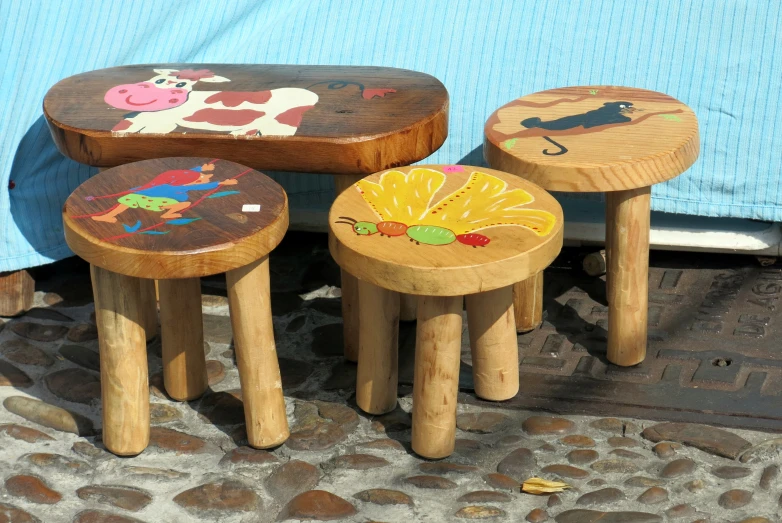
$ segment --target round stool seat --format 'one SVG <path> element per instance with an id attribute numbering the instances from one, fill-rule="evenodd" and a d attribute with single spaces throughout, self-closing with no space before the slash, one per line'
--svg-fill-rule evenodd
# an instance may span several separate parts
<path id="1" fill-rule="evenodd" d="M 94 265 L 120 274 L 142 278 L 171 279 L 207 276 L 243 267 L 264 257 L 279 244 L 288 226 L 288 199 L 281 186 L 263 174 L 233 162 L 207 158 L 164 158 L 127 164 L 101 172 L 78 187 L 67 200 L 63 210 L 66 242 L 77 255 Z"/>
<path id="2" fill-rule="evenodd" d="M 650 186 L 673 178 L 687 170 L 697 159 L 699 151 L 698 124 L 694 112 L 682 102 L 662 93 L 642 89 L 608 86 L 590 86 L 553 89 L 524 96 L 501 107 L 492 114 L 485 126 L 484 154 L 490 166 L 522 176 L 548 190 L 571 192 L 599 192 L 616 191 Z"/>
<path id="3" fill-rule="evenodd" d="M 515 176 L 491 169 L 456 165 L 430 165 L 394 169 L 376 173 L 361 180 L 338 196 L 330 211 L 330 250 L 337 263 L 346 271 L 362 280 L 393 291 L 426 296 L 457 296 L 488 291 L 511 285 L 544 269 L 558 254 L 562 245 L 563 216 L 561 208 L 554 198 L 537 186 Z"/>

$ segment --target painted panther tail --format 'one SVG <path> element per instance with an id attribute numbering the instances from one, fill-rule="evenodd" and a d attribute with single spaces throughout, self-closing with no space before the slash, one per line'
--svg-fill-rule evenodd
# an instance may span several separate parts
<path id="1" fill-rule="evenodd" d="M 533 117 L 525 119 L 521 123 L 521 125 L 527 128 L 535 128 L 540 127 L 540 126 L 542 122 L 541 118 L 537 117 Z"/>

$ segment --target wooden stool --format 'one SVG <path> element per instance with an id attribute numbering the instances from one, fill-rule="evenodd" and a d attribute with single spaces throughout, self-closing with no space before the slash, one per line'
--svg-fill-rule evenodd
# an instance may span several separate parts
<path id="1" fill-rule="evenodd" d="M 99 167 L 110 167 L 134 161 L 173 156 L 209 155 L 238 162 L 254 169 L 333 174 L 338 194 L 365 175 L 399 165 L 407 165 L 429 156 L 441 146 L 447 136 L 448 94 L 442 83 L 430 75 L 396 68 L 337 66 L 193 64 L 151 64 L 111 68 L 80 74 L 64 79 L 50 89 L 44 100 L 44 113 L 57 146 L 62 153 L 75 161 Z M 355 362 L 358 352 L 358 329 L 357 280 L 344 272 L 342 282 L 346 358 Z"/>
<path id="2" fill-rule="evenodd" d="M 592 86 L 555 89 L 528 95 L 503 106 L 492 114 L 485 126 L 484 155 L 491 166 L 519 175 L 551 191 L 606 193 L 606 213 L 607 293 L 609 305 L 608 360 L 617 365 L 628 366 L 640 363 L 645 357 L 647 340 L 648 274 L 650 204 L 651 186 L 673 178 L 687 170 L 696 160 L 699 152 L 698 121 L 691 109 L 676 99 L 661 93 L 641 89 L 606 86 Z M 542 293 L 526 295 L 524 309 L 541 308 Z"/>
<path id="3" fill-rule="evenodd" d="M 200 397 L 207 389 L 199 277 L 226 272 L 230 314 L 250 445 L 261 449 L 278 445 L 286 440 L 289 433 L 272 328 L 268 256 L 285 234 L 288 224 L 288 198 L 280 186 L 259 172 L 228 161 L 206 158 L 172 158 L 144 161 L 113 168 L 86 181 L 69 196 L 63 211 L 66 242 L 75 253 L 90 263 L 99 336 L 103 416 L 103 442 L 109 450 L 118 455 L 135 455 L 145 450 L 149 439 L 149 407 L 147 365 L 142 303 L 142 281 L 159 280 L 164 381 L 167 392 L 175 400 L 186 401 Z"/>
<path id="4" fill-rule="evenodd" d="M 462 330 L 462 296 L 466 297 L 476 395 L 488 400 L 505 400 L 515 396 L 519 389 L 518 350 L 513 317 L 512 284 L 539 272 L 553 260 L 562 247 L 562 212 L 558 203 L 541 188 L 511 175 L 489 169 L 456 165 L 408 167 L 377 173 L 356 183 L 355 189 L 342 192 L 330 210 L 330 252 L 341 268 L 360 279 L 360 347 L 357 382 L 357 403 L 362 410 L 372 414 L 381 414 L 395 409 L 397 385 L 397 333 L 400 309 L 398 293 L 418 295 L 412 445 L 415 452 L 427 458 L 442 458 L 453 452 Z"/>

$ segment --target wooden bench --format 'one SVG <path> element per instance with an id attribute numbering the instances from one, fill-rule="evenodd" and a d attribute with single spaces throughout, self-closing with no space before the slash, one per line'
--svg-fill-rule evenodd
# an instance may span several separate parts
<path id="1" fill-rule="evenodd" d="M 63 215 L 67 244 L 79 256 L 90 263 L 99 338 L 103 419 L 103 442 L 110 451 L 119 455 L 136 455 L 145 449 L 149 439 L 149 391 L 145 336 L 147 307 L 142 300 L 142 282 L 159 280 L 163 368 L 165 389 L 174 400 L 187 401 L 200 397 L 207 389 L 201 304 L 200 277 L 226 272 L 229 306 L 250 446 L 266 448 L 282 444 L 289 434 L 272 326 L 268 254 L 283 238 L 288 226 L 288 204 L 286 194 L 277 183 L 260 173 L 237 163 L 207 158 L 153 159 L 109 169 L 86 181 L 74 191 L 65 204 Z"/>
<path id="2" fill-rule="evenodd" d="M 395 166 L 407 165 L 427 157 L 440 147 L 448 134 L 448 94 L 441 82 L 429 75 L 407 70 L 380 67 L 204 64 L 149 64 L 110 68 L 79 74 L 62 80 L 50 89 L 44 100 L 44 113 L 59 151 L 78 162 L 104 168 L 152 158 L 207 155 L 244 164 L 254 169 L 333 174 L 338 193 L 362 176 Z M 342 281 L 346 358 L 355 361 L 357 353 L 357 281 L 344 273 Z M 154 294 L 148 281 L 145 295 Z"/>
<path id="3" fill-rule="evenodd" d="M 587 86 L 554 89 L 525 96 L 501 107 L 491 115 L 485 126 L 484 155 L 491 166 L 520 176 L 552 191 L 593 193 L 602 191 L 606 196 L 606 249 L 608 270 L 606 275 L 609 316 L 607 358 L 614 364 L 628 366 L 640 363 L 645 358 L 647 337 L 649 231 L 651 186 L 673 178 L 687 170 L 698 159 L 699 139 L 697 118 L 691 109 L 681 102 L 665 94 L 641 89 L 606 86 Z M 542 309 L 542 275 L 538 275 L 518 286 L 517 317 L 520 329 L 536 328 Z M 519 314 L 528 319 L 526 326 Z"/>
<path id="4" fill-rule="evenodd" d="M 543 270 L 558 254 L 562 245 L 562 211 L 556 200 L 540 188 L 517 177 L 491 169 L 454 165 L 436 165 L 399 168 L 368 176 L 338 196 L 329 214 L 330 252 L 341 268 L 359 279 L 360 306 L 357 404 L 365 413 L 380 414 L 394 410 L 397 400 L 399 293 L 418 296 L 412 440 L 413 451 L 427 458 L 442 458 L 454 450 L 456 407 L 462 333 L 462 307 L 466 300 L 476 395 L 487 400 L 505 400 L 515 396 L 519 387 L 519 364 L 511 285 Z"/>

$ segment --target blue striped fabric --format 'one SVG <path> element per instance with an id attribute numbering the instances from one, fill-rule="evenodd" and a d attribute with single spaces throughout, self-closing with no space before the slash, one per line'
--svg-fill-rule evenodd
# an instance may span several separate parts
<path id="1" fill-rule="evenodd" d="M 495 108 L 519 96 L 547 88 L 583 84 L 618 84 L 663 91 L 691 105 L 701 121 L 702 159 L 683 176 L 654 188 L 652 208 L 666 212 L 782 221 L 782 196 L 780 189 L 782 138 L 782 99 L 781 1 L 773 0 L 651 0 L 629 3 L 623 0 L 266 0 L 196 1 L 146 0 L 51 0 L 35 2 L 0 0 L 0 69 L 3 79 L 0 95 L 0 271 L 30 267 L 71 255 L 63 241 L 60 208 L 68 193 L 95 171 L 62 158 L 55 150 L 41 117 L 41 102 L 47 89 L 61 78 L 84 71 L 123 64 L 154 62 L 292 63 L 395 66 L 427 72 L 441 79 L 452 95 L 450 139 L 429 161 L 480 163 L 483 122 Z M 333 194 L 329 177 L 281 175 L 294 205 L 326 208 Z M 11 179 L 16 188 L 6 190 Z"/>

